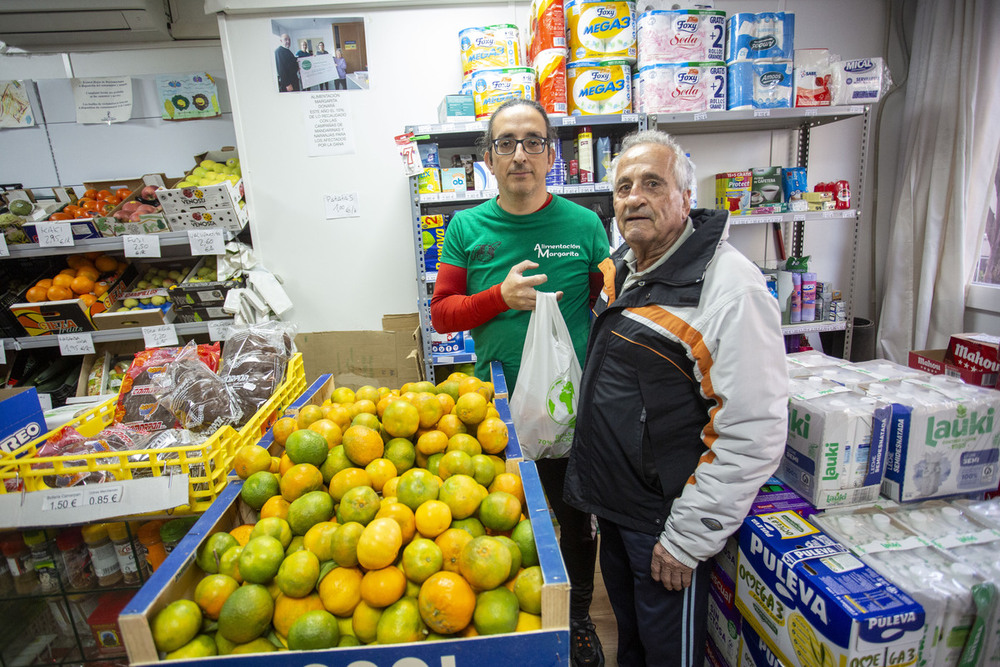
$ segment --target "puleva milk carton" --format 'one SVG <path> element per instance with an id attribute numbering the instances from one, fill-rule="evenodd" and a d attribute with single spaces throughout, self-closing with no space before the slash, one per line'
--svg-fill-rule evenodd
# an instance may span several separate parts
<path id="1" fill-rule="evenodd" d="M 996 417 L 1000 408 L 1000 392 L 973 386 L 946 376 L 935 376 L 926 381 L 910 379 L 870 386 L 869 393 L 876 391 L 891 403 L 891 407 L 876 411 L 874 428 L 878 438 L 886 439 L 887 466 L 881 493 L 900 502 L 996 489 L 1000 478 L 1000 426 Z"/>
<path id="2" fill-rule="evenodd" d="M 901 667 L 916 664 L 925 620 L 924 610 L 919 604 L 805 519 L 791 511 L 748 517 L 739 532 L 740 537 L 736 604 L 743 617 L 743 627 L 750 625 L 783 664 L 822 667 L 846 666 Z"/>

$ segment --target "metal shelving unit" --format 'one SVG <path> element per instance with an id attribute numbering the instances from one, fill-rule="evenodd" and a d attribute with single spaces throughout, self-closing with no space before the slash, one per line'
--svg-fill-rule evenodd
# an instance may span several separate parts
<path id="1" fill-rule="evenodd" d="M 30 336 L 0 339 L 7 350 L 35 349 L 53 347 L 59 347 L 58 335 Z M 110 330 L 100 330 L 89 332 L 82 332 L 91 334 L 94 344 L 108 342 L 144 339 L 142 326 Z M 233 324 L 233 320 L 214 320 L 210 322 L 174 323 L 174 327 L 178 336 L 189 336 L 210 333 L 210 327 L 224 327 Z"/>
<path id="2" fill-rule="evenodd" d="M 124 241 L 122 236 L 75 240 L 73 246 L 59 246 L 55 247 L 41 246 L 37 243 L 21 244 L 8 246 L 9 255 L 0 255 L 0 260 L 48 256 L 66 255 L 80 253 L 97 251 L 106 252 L 124 252 Z M 188 230 L 175 232 L 162 232 L 155 235 L 159 242 L 160 247 L 174 247 L 185 246 L 190 247 L 190 238 Z M 232 231 L 223 230 L 225 242 L 232 240 L 236 236 Z"/>

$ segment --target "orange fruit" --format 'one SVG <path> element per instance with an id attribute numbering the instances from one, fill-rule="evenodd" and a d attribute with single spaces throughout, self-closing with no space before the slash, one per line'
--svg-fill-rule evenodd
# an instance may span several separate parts
<path id="1" fill-rule="evenodd" d="M 317 432 L 327 440 L 328 448 L 333 448 L 341 443 L 342 435 L 342 431 L 339 425 L 335 422 L 327 418 L 323 418 L 309 425 L 308 429 Z"/>
<path id="2" fill-rule="evenodd" d="M 510 552 L 504 544 L 494 537 L 488 536 L 483 536 L 474 538 L 464 545 L 459 557 L 459 571 L 462 575 L 472 586 L 474 590 L 483 591 L 495 588 L 506 581 L 510 573 L 512 560 Z"/>
<path id="3" fill-rule="evenodd" d="M 283 447 L 289 435 L 299 428 L 295 417 L 282 417 L 276 421 L 272 428 L 272 433 L 274 442 Z"/>
<path id="4" fill-rule="evenodd" d="M 413 642 L 425 639 L 427 633 L 427 629 L 420 616 L 417 600 L 411 597 L 405 597 L 394 603 L 384 610 L 378 621 L 376 629 L 376 640 L 379 645 Z"/>
<path id="5" fill-rule="evenodd" d="M 78 295 L 78 297 L 88 308 L 92 306 L 97 302 L 98 299 L 95 295 L 88 293 Z"/>
<path id="6" fill-rule="evenodd" d="M 367 399 L 357 399 L 350 409 L 355 417 L 359 414 L 370 414 L 375 417 L 377 412 L 377 407 L 374 401 Z"/>
<path id="7" fill-rule="evenodd" d="M 339 404 L 332 404 L 324 414 L 324 418 L 331 420 L 339 426 L 342 432 L 350 426 L 352 420 L 352 416 L 349 409 L 343 405 Z"/>
<path id="8" fill-rule="evenodd" d="M 418 607 L 421 618 L 434 633 L 451 634 L 461 631 L 471 622 L 476 606 L 476 597 L 470 585 L 459 575 L 453 572 L 443 571 L 431 575 L 421 587 L 418 599 Z"/>
<path id="9" fill-rule="evenodd" d="M 285 453 L 294 464 L 310 464 L 318 468 L 326 461 L 330 447 L 325 437 L 317 431 L 312 429 L 311 426 L 306 428 L 297 430 L 289 435 L 285 444 Z"/>
<path id="10" fill-rule="evenodd" d="M 332 393 L 331 398 L 332 403 L 344 404 L 356 402 L 355 393 L 352 389 L 347 387 L 336 387 Z"/>
<path id="11" fill-rule="evenodd" d="M 445 451 L 448 443 L 448 437 L 443 431 L 434 429 L 427 431 L 420 435 L 415 445 L 417 450 L 421 453 L 428 456 L 436 453 Z"/>
<path id="12" fill-rule="evenodd" d="M 489 492 L 504 491 L 512 495 L 517 498 L 521 505 L 523 514 L 526 510 L 526 503 L 523 486 L 520 477 L 512 473 L 505 472 L 496 475 L 492 483 L 488 488 Z"/>
<path id="13" fill-rule="evenodd" d="M 320 407 L 315 405 L 306 405 L 300 409 L 296 418 L 297 425 L 299 429 L 306 429 L 309 425 L 323 417 Z"/>
<path id="14" fill-rule="evenodd" d="M 460 474 L 472 477 L 475 471 L 475 467 L 471 456 L 464 451 L 456 450 L 445 452 L 438 463 L 437 475 L 446 481 L 451 475 Z"/>
<path id="15" fill-rule="evenodd" d="M 286 519 L 277 517 L 261 518 L 255 525 L 250 537 L 251 541 L 255 538 L 259 536 L 265 535 L 273 537 L 281 543 L 283 549 L 289 546 L 293 538 L 293 534 L 290 525 Z"/>
<path id="16" fill-rule="evenodd" d="M 287 501 L 291 502 L 308 492 L 319 490 L 323 485 L 323 479 L 322 474 L 316 466 L 308 463 L 294 465 L 281 475 L 280 484 L 281 494 Z"/>
<path id="17" fill-rule="evenodd" d="M 453 519 L 464 519 L 475 514 L 483 497 L 480 491 L 479 485 L 471 476 L 464 474 L 456 474 L 448 477 L 442 484 L 438 497 L 443 502 L 450 508 Z"/>
<path id="18" fill-rule="evenodd" d="M 442 569 L 443 563 L 443 552 L 432 540 L 425 538 L 417 538 L 404 547 L 402 561 L 403 571 L 407 579 L 418 584 L 422 584 L 432 575 Z"/>
<path id="19" fill-rule="evenodd" d="M 255 510 L 260 510 L 268 499 L 280 493 L 279 482 L 277 476 L 267 471 L 262 471 L 253 474 L 244 482 L 240 492 L 241 497 L 245 503 Z"/>
<path id="20" fill-rule="evenodd" d="M 99 273 L 96 269 L 91 266 L 85 266 L 80 268 L 77 272 L 76 277 L 87 277 L 90 281 L 95 282 L 99 279 Z"/>
<path id="21" fill-rule="evenodd" d="M 246 546 L 242 547 L 239 559 L 239 569 L 240 573 L 246 581 L 257 584 L 267 584 L 271 582 L 285 556 L 284 547 L 278 539 L 269 535 L 261 535 L 255 537 L 251 537 Z"/>
<path id="22" fill-rule="evenodd" d="M 358 563 L 367 570 L 378 569 L 390 565 L 395 561 L 402 544 L 402 533 L 398 523 L 394 519 L 385 517 L 374 519 L 366 526 L 359 539 L 357 547 Z"/>
<path id="23" fill-rule="evenodd" d="M 373 488 L 378 492 L 382 492 L 384 485 L 388 480 L 397 476 L 397 471 L 395 466 L 388 458 L 377 458 L 365 466 L 365 470 L 370 476 Z"/>
<path id="24" fill-rule="evenodd" d="M 59 287 L 70 288 L 74 279 L 76 272 L 71 269 L 64 269 L 70 273 L 61 273 L 55 276 L 52 280 L 52 285 Z"/>
<path id="25" fill-rule="evenodd" d="M 363 486 L 357 486 L 346 491 L 337 507 L 336 512 L 338 522 L 342 524 L 350 522 L 356 522 L 366 526 L 374 519 L 380 507 L 380 500 L 377 493 L 371 487 Z"/>
<path id="26" fill-rule="evenodd" d="M 319 582 L 319 596 L 325 609 L 336 616 L 346 616 L 352 614 L 361 600 L 360 588 L 363 577 L 362 572 L 358 568 L 341 566 L 333 569 Z"/>
<path id="27" fill-rule="evenodd" d="M 507 426 L 503 421 L 495 417 L 487 417 L 478 426 L 476 432 L 476 438 L 480 444 L 484 452 L 488 454 L 497 454 L 501 452 L 506 448 L 509 437 Z"/>
<path id="28" fill-rule="evenodd" d="M 417 468 L 412 468 L 402 474 L 396 488 L 397 499 L 414 511 L 425 501 L 437 499 L 441 483 L 435 476 L 425 469 Z"/>
<path id="29" fill-rule="evenodd" d="M 78 275 L 77 277 L 73 278 L 70 285 L 70 289 L 77 295 L 89 293 L 93 290 L 95 282 L 85 275 Z"/>
<path id="30" fill-rule="evenodd" d="M 99 281 L 94 284 L 93 292 L 95 296 L 99 297 L 106 293 L 109 288 L 109 284 L 105 281 Z"/>
<path id="31" fill-rule="evenodd" d="M 528 568 L 539 564 L 537 550 L 534 541 L 532 525 L 530 520 L 525 519 L 519 522 L 512 532 L 511 537 L 518 547 L 522 557 L 522 566 Z"/>
<path id="32" fill-rule="evenodd" d="M 55 301 L 72 299 L 74 295 L 69 287 L 61 286 L 55 283 L 52 287 L 48 288 L 46 295 L 47 300 L 51 300 Z"/>
<path id="33" fill-rule="evenodd" d="M 522 559 L 519 547 L 511 538 L 504 535 L 497 534 L 492 536 L 497 540 L 503 544 L 508 550 L 511 556 L 511 565 L 504 584 L 513 591 L 513 582 L 517 575 L 521 570 L 521 561 Z"/>
<path id="34" fill-rule="evenodd" d="M 442 416 L 451 413 L 455 405 L 455 400 L 449 393 L 436 393 L 436 399 L 441 406 L 442 412 Z"/>
<path id="35" fill-rule="evenodd" d="M 357 543 L 364 529 L 363 525 L 357 522 L 348 522 L 340 525 L 330 538 L 330 548 L 334 561 L 342 567 L 353 567 L 358 564 L 357 555 Z"/>
<path id="36" fill-rule="evenodd" d="M 199 632 L 202 622 L 202 612 L 196 603 L 190 600 L 180 599 L 171 603 L 164 608 L 154 617 L 150 628 L 155 646 L 157 650 L 169 652 L 179 649 L 193 639 Z"/>
<path id="37" fill-rule="evenodd" d="M 387 607 L 401 598 L 405 592 L 407 579 L 405 574 L 398 568 L 390 565 L 379 569 L 370 570 L 364 574 L 360 586 L 360 595 L 362 600 L 372 607 Z"/>
<path id="38" fill-rule="evenodd" d="M 479 635 L 490 635 L 514 632 L 518 622 L 519 610 L 518 600 L 514 593 L 504 587 L 500 587 L 481 593 L 477 598 L 473 619 L 474 626 Z"/>
<path id="39" fill-rule="evenodd" d="M 102 256 L 94 259 L 94 265 L 100 272 L 105 273 L 115 272 L 117 265 L 117 260 L 108 256 Z"/>
<path id="40" fill-rule="evenodd" d="M 372 487 L 372 481 L 369 474 L 362 468 L 346 468 L 336 473 L 331 479 L 329 483 L 329 492 L 333 499 L 339 503 L 347 491 L 353 488 L 361 486 Z"/>
<path id="41" fill-rule="evenodd" d="M 381 397 L 377 388 L 371 385 L 365 385 L 358 388 L 355 392 L 355 402 L 366 400 L 372 401 L 373 403 L 377 403 Z"/>
<path id="42" fill-rule="evenodd" d="M 356 465 L 363 467 L 367 465 L 372 461 L 383 456 L 384 452 L 384 443 L 378 432 L 365 426 L 359 425 L 352 425 L 344 432 L 342 442 L 346 456 Z"/>
<path id="43" fill-rule="evenodd" d="M 504 491 L 495 491 L 488 494 L 481 502 L 479 508 L 479 517 L 485 528 L 498 532 L 504 532 L 512 530 L 519 522 L 522 511 L 520 501 L 513 495 Z"/>
<path id="44" fill-rule="evenodd" d="M 45 301 L 48 297 L 47 294 L 49 287 L 37 285 L 27 289 L 26 297 L 28 301 L 33 303 Z"/>
<path id="45" fill-rule="evenodd" d="M 210 574 L 201 579 L 196 586 L 194 594 L 194 600 L 204 616 L 212 620 L 217 620 L 222 607 L 228 597 L 240 587 L 239 582 L 229 576 L 222 574 Z"/>
<path id="46" fill-rule="evenodd" d="M 334 534 L 339 528 L 339 524 L 332 521 L 326 521 L 315 524 L 309 528 L 303 538 L 303 547 L 315 554 L 321 563 L 333 559 L 332 538 Z"/>
<path id="47" fill-rule="evenodd" d="M 245 581 L 239 571 L 239 558 L 242 553 L 244 546 L 237 546 L 226 551 L 222 556 L 219 562 L 219 574 L 224 574 L 233 578 L 241 584 Z M 241 537 L 234 535 L 240 541 Z M 235 528 L 231 533 L 235 533 Z M 245 537 L 249 537 L 248 533 Z"/>
<path id="48" fill-rule="evenodd" d="M 414 514 L 416 527 L 421 535 L 428 538 L 435 538 L 449 528 L 453 519 L 450 507 L 445 503 L 439 500 L 427 500 L 420 505 Z"/>
<path id="49" fill-rule="evenodd" d="M 459 561 L 463 549 L 474 537 L 468 532 L 458 528 L 449 528 L 443 532 L 434 539 L 435 544 L 441 549 L 443 558 L 443 569 L 452 572 L 459 572 Z"/>
<path id="50" fill-rule="evenodd" d="M 260 519 L 275 517 L 287 520 L 290 503 L 285 498 L 280 495 L 276 495 L 266 501 L 260 510 Z"/>
<path id="51" fill-rule="evenodd" d="M 357 639 L 361 642 L 367 644 L 374 642 L 377 637 L 377 626 L 384 610 L 376 607 L 372 607 L 362 600 L 356 607 L 352 616 L 352 628 Z"/>
<path id="52" fill-rule="evenodd" d="M 250 538 L 254 525 L 250 524 L 243 524 L 229 531 L 229 533 L 237 540 L 238 546 L 244 546 Z M 220 560 L 220 573 L 221 571 L 221 558 Z"/>
<path id="53" fill-rule="evenodd" d="M 320 569 L 320 564 L 316 555 L 308 550 L 301 550 L 288 555 L 281 564 L 275 577 L 275 581 L 284 596 L 292 598 L 304 598 L 312 593 L 318 580 Z"/>
<path id="54" fill-rule="evenodd" d="M 384 410 L 382 421 L 384 427 L 391 436 L 408 438 L 416 433 L 420 425 L 420 412 L 417 407 L 407 401 L 401 400 L 389 403 Z"/>
<path id="55" fill-rule="evenodd" d="M 365 412 L 360 412 L 355 415 L 351 421 L 351 426 L 356 425 L 360 425 L 365 426 L 375 431 L 380 431 L 382 427 L 380 422 L 377 416 L 373 414 Z"/>
<path id="56" fill-rule="evenodd" d="M 395 401 L 402 400 L 400 397 L 392 394 L 388 394 L 380 397 L 376 404 L 376 413 L 379 419 L 382 420 L 384 416 L 384 412 L 389 403 Z"/>
<path id="57" fill-rule="evenodd" d="M 469 426 L 474 426 L 479 424 L 485 418 L 488 402 L 486 398 L 480 394 L 473 391 L 469 393 L 461 394 L 456 402 L 455 409 L 455 413 L 463 423 Z"/>
<path id="58" fill-rule="evenodd" d="M 413 404 L 418 410 L 420 428 L 428 429 L 434 426 L 445 413 L 435 394 L 429 393 L 418 393 L 413 400 Z"/>
<path id="59" fill-rule="evenodd" d="M 286 637 L 294 621 L 307 612 L 325 608 L 319 594 L 314 593 L 298 598 L 288 596 L 281 592 L 274 601 L 273 624 L 275 631 L 282 636 Z"/>
<path id="60" fill-rule="evenodd" d="M 343 445 L 338 445 L 329 450 L 327 457 L 320 469 L 324 479 L 324 482 L 328 484 L 337 473 L 348 468 L 355 467 L 353 463 L 349 460 L 344 452 Z"/>
<path id="61" fill-rule="evenodd" d="M 388 441 L 385 446 L 384 457 L 393 463 L 398 475 L 400 475 L 413 466 L 415 461 L 415 448 L 413 443 L 404 438 L 394 438 Z"/>
<path id="62" fill-rule="evenodd" d="M 292 502 L 289 510 L 287 520 L 294 535 L 304 535 L 313 525 L 330 520 L 334 512 L 334 501 L 326 491 L 318 490 L 304 494 Z"/>
<path id="63" fill-rule="evenodd" d="M 397 486 L 400 478 L 397 476 L 386 481 L 383 487 L 382 492 L 384 497 L 387 498 L 391 497 L 395 499 L 396 497 Z"/>
<path id="64" fill-rule="evenodd" d="M 400 528 L 402 539 L 402 544 L 406 545 L 412 540 L 416 532 L 416 526 L 414 512 L 405 505 L 399 502 L 387 502 L 383 501 L 382 505 L 376 514 L 376 518 L 390 518 L 396 521 Z"/>
<path id="65" fill-rule="evenodd" d="M 340 635 L 337 618 L 324 609 L 308 611 L 298 617 L 289 630 L 287 642 L 289 650 L 322 650 L 336 647 L 340 639 Z"/>
<path id="66" fill-rule="evenodd" d="M 540 566 L 532 566 L 521 571 L 514 580 L 513 591 L 518 600 L 520 608 L 524 611 L 533 614 L 541 614 L 541 592 L 544 582 Z"/>
<path id="67" fill-rule="evenodd" d="M 458 433 L 449 438 L 446 451 L 462 451 L 471 456 L 482 454 L 482 449 L 478 441 L 472 435 L 465 433 Z"/>
<path id="68" fill-rule="evenodd" d="M 494 479 L 497 473 L 494 463 L 488 455 L 479 454 L 471 457 L 474 471 L 472 475 L 476 481 L 480 484 L 488 487 Z"/>
<path id="69" fill-rule="evenodd" d="M 270 469 L 271 461 L 271 457 L 266 449 L 257 445 L 245 445 L 239 450 L 233 460 L 233 469 L 241 479 L 245 480 L 255 472 L 266 471 Z"/>
<path id="70" fill-rule="evenodd" d="M 283 452 L 279 459 L 278 474 L 283 475 L 295 465 L 291 460 L 287 454 L 288 453 Z"/>
<path id="71" fill-rule="evenodd" d="M 468 429 L 465 424 L 461 421 L 457 415 L 453 414 L 446 414 L 442 416 L 437 425 L 437 429 L 443 432 L 449 439 L 458 433 L 467 433 Z"/>

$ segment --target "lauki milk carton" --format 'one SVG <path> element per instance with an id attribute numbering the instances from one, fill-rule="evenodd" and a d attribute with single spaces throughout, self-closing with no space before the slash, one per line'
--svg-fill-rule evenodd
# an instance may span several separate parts
<path id="1" fill-rule="evenodd" d="M 996 419 L 1000 406 L 1000 392 L 970 385 L 948 376 L 934 376 L 925 381 L 914 379 L 868 386 L 867 393 L 876 394 L 889 405 L 876 411 L 873 425 L 876 438 L 885 442 L 887 463 L 882 493 L 892 499 L 902 502 L 953 495 L 995 490 L 1000 480 L 1000 427 Z"/>
<path id="2" fill-rule="evenodd" d="M 818 509 L 871 502 L 878 495 L 885 466 L 885 438 L 873 438 L 873 414 L 878 404 L 876 400 L 851 391 L 845 387 L 825 378 L 811 377 L 790 379 L 788 433 L 783 460 L 774 474 Z"/>
<path id="3" fill-rule="evenodd" d="M 778 513 L 747 517 L 739 533 L 740 537 L 736 604 L 743 617 L 743 627 L 750 625 L 783 664 L 813 667 L 902 667 L 916 664 L 925 621 L 924 609 L 918 603 L 809 522 L 793 512 Z"/>

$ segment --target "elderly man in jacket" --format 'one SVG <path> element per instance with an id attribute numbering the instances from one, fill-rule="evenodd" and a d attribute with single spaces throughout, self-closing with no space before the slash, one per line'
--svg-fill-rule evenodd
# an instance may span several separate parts
<path id="1" fill-rule="evenodd" d="M 599 518 L 601 570 L 618 626 L 618 665 L 703 665 L 709 561 L 739 527 L 758 489 L 777 467 L 785 443 L 787 383 L 778 304 L 767 289 L 760 270 L 727 242 L 728 212 L 690 208 L 691 165 L 682 150 L 667 133 L 647 130 L 627 137 L 613 167 L 613 202 L 618 228 L 626 242 L 601 265 L 605 289 L 596 304 L 577 410 L 578 419 L 565 484 L 565 501 Z"/>

